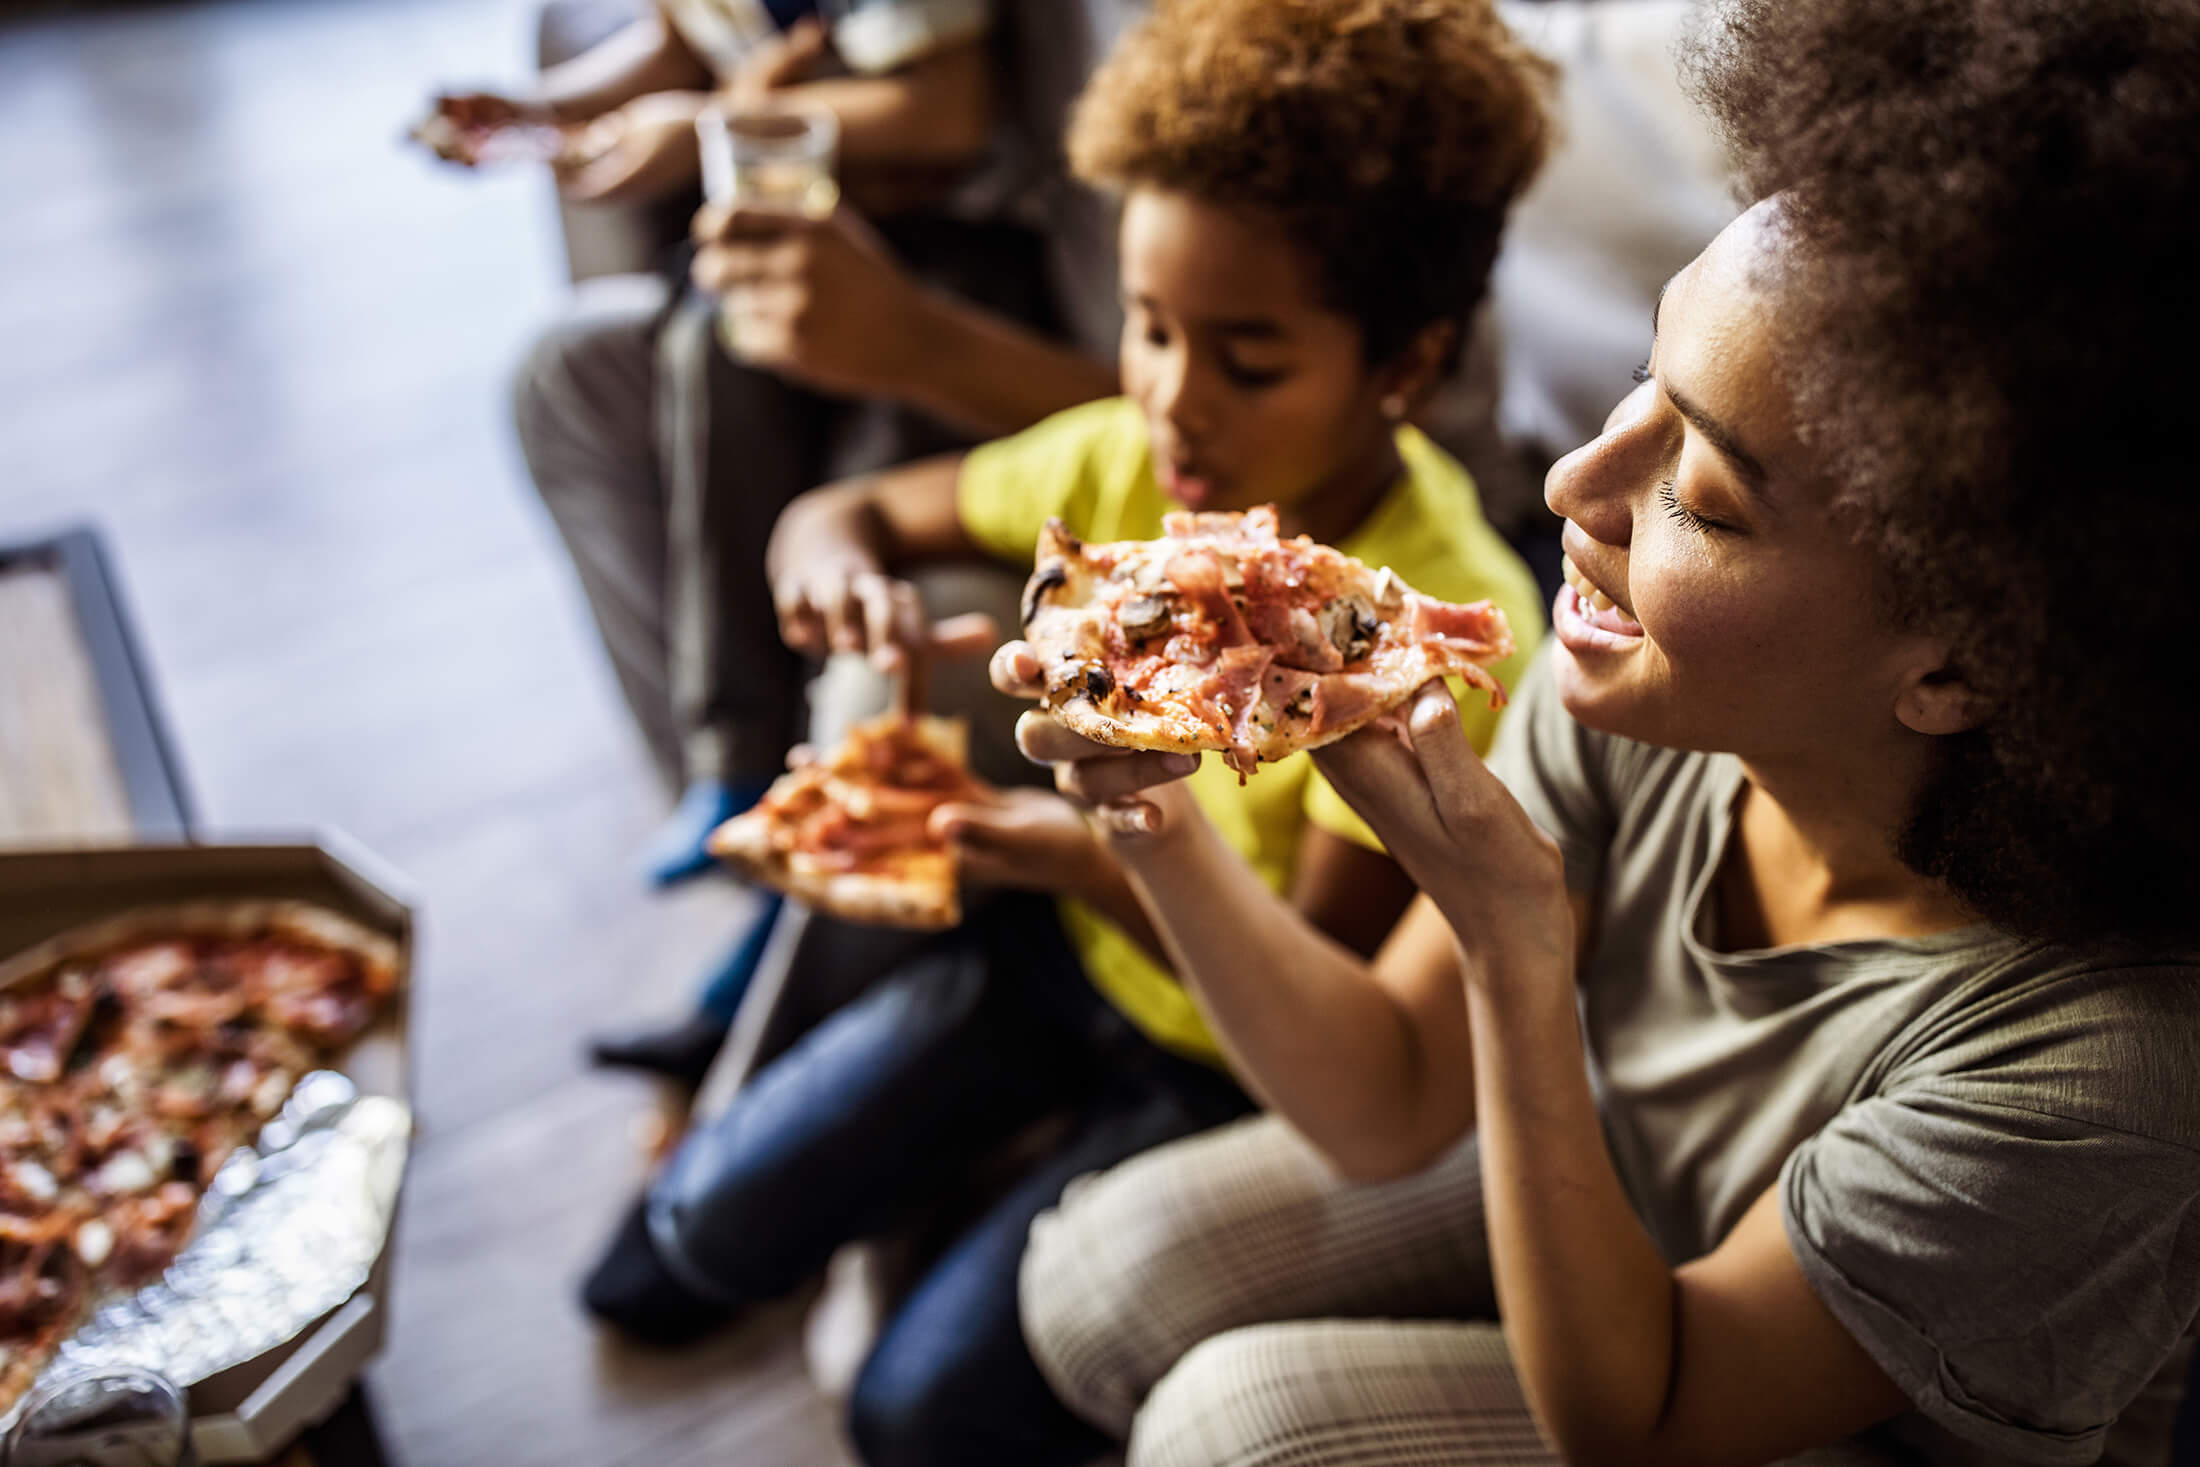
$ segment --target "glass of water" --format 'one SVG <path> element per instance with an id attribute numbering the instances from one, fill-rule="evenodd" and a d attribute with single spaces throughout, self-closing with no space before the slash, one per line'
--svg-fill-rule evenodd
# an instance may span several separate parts
<path id="1" fill-rule="evenodd" d="M 0 1450 L 0 1467 L 195 1467 L 188 1414 L 182 1393 L 158 1372 L 118 1366 L 65 1375 L 42 1386 L 31 1395 Z"/>
<path id="2" fill-rule="evenodd" d="M 828 110 L 788 105 L 705 109 L 697 119 L 705 196 L 710 202 L 824 219 L 834 213 L 840 194 L 836 173 L 838 121 Z M 742 354 L 732 313 L 720 312 L 720 335 L 735 356 Z"/>

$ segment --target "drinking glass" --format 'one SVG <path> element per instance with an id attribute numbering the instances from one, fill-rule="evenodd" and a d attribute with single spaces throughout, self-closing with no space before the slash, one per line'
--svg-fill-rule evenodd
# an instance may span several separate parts
<path id="1" fill-rule="evenodd" d="M 63 1376 L 39 1388 L 29 1398 L 0 1451 L 0 1467 L 195 1467 L 188 1414 L 182 1393 L 160 1373 L 132 1367 L 96 1369 Z"/>
<path id="2" fill-rule="evenodd" d="M 840 198 L 835 166 L 838 140 L 838 121 L 828 110 L 790 106 L 705 109 L 697 118 L 705 196 L 713 203 L 799 214 L 816 220 L 831 216 Z M 737 357 L 743 354 L 732 313 L 720 311 L 720 338 Z"/>

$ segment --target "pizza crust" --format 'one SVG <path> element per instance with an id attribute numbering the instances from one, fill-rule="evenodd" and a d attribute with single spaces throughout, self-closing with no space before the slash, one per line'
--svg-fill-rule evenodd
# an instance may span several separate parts
<path id="1" fill-rule="evenodd" d="M 48 976 L 69 963 L 94 961 L 120 949 L 151 941 L 274 938 L 338 951 L 357 960 L 376 990 L 393 991 L 404 978 L 399 946 L 388 937 L 327 908 L 302 901 L 209 901 L 134 909 L 62 932 L 0 962 L 0 990 Z"/>

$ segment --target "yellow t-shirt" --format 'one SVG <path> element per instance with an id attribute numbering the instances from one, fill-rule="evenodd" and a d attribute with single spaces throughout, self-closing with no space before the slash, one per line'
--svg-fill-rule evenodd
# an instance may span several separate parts
<path id="1" fill-rule="evenodd" d="M 1096 542 L 1149 539 L 1161 534 L 1163 515 L 1179 508 L 1162 493 L 1153 472 L 1146 429 L 1137 405 L 1120 398 L 1069 409 L 1020 434 L 975 448 L 963 463 L 958 488 L 958 518 L 976 543 L 1004 561 L 1029 566 L 1044 521 L 1058 515 L 1079 538 Z M 1453 603 L 1492 599 L 1510 619 L 1519 650 L 1493 671 L 1508 688 L 1526 667 L 1544 629 L 1540 595 L 1527 567 L 1481 515 L 1475 487 L 1463 467 L 1414 427 L 1401 427 L 1396 441 L 1405 471 L 1364 522 L 1337 547 L 1368 564 L 1389 567 L 1414 589 Z M 1262 768 L 1242 785 L 1219 759 L 1205 759 L 1189 785 L 1207 818 L 1260 876 L 1279 892 L 1290 889 L 1305 823 L 1376 849 L 1377 839 L 1301 754 Z M 1131 938 L 1087 906 L 1065 899 L 1062 920 L 1093 984 L 1149 1037 L 1171 1050 L 1220 1065 L 1221 1053 L 1188 993 Z M 1462 699 L 1463 723 L 1477 751 L 1488 752 L 1498 716 L 1478 694 Z"/>

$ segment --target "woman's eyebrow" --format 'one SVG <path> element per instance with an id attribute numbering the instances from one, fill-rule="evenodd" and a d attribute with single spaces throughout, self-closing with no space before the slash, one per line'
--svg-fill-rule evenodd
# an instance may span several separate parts
<path id="1" fill-rule="evenodd" d="M 1668 383 L 1660 383 L 1664 394 L 1682 416 L 1727 459 L 1748 488 L 1760 494 L 1765 490 L 1768 476 L 1760 461 L 1745 448 L 1733 431 L 1708 413 L 1698 404 Z"/>

